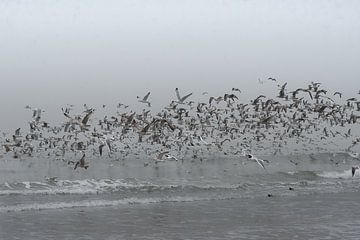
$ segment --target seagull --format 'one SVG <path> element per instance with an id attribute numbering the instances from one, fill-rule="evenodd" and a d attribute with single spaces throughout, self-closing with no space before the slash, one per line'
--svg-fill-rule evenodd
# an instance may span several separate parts
<path id="1" fill-rule="evenodd" d="M 153 158 L 155 161 L 155 163 L 160 162 L 164 162 L 165 160 L 165 159 L 170 160 L 173 160 L 178 161 L 178 159 L 174 156 L 169 154 L 169 151 L 163 151 L 165 152 L 160 152 L 157 156 Z M 164 160 L 163 158 L 164 158 L 165 158 Z"/>
<path id="2" fill-rule="evenodd" d="M 268 76 L 268 80 L 273 81 L 277 81 L 275 78 L 269 77 Z"/>
<path id="3" fill-rule="evenodd" d="M 358 168 L 359 170 L 360 168 L 359 166 L 353 166 L 352 169 L 352 177 L 354 177 L 355 173 L 355 172 Z"/>
<path id="4" fill-rule="evenodd" d="M 241 90 L 238 88 L 234 88 L 233 86 L 232 91 L 239 91 L 237 92 L 241 93 Z"/>
<path id="5" fill-rule="evenodd" d="M 106 144 L 102 142 L 99 146 L 99 150 L 100 156 L 102 156 L 103 148 L 105 145 Z"/>
<path id="6" fill-rule="evenodd" d="M 207 146 L 211 146 L 212 144 L 205 141 L 202 137 L 203 136 L 198 136 L 199 141 L 203 143 L 203 144 Z"/>
<path id="7" fill-rule="evenodd" d="M 170 152 L 166 151 L 164 152 L 160 152 L 157 156 L 153 158 L 155 161 L 155 163 L 160 162 L 166 161 L 163 159 L 163 157 Z"/>
<path id="8" fill-rule="evenodd" d="M 234 94 L 225 94 L 223 99 L 225 100 L 223 101 L 227 101 L 227 99 L 232 99 L 230 100 L 236 101 L 233 99 L 238 99 L 238 97 Z"/>
<path id="9" fill-rule="evenodd" d="M 85 158 L 85 154 L 83 151 L 83 155 L 82 157 L 75 165 L 74 169 L 75 171 L 78 166 L 79 166 L 79 167 L 87 169 L 88 167 L 88 165 L 86 165 Z"/>
<path id="10" fill-rule="evenodd" d="M 342 97 L 342 93 L 338 92 L 336 92 L 332 95 L 336 96 L 334 95 L 338 95 L 340 99 Z"/>
<path id="11" fill-rule="evenodd" d="M 359 153 L 355 152 L 347 152 L 348 155 L 353 158 L 358 158 L 359 157 Z"/>
<path id="12" fill-rule="evenodd" d="M 178 159 L 174 156 L 169 154 L 165 154 L 164 157 L 168 160 L 173 160 L 178 161 Z"/>
<path id="13" fill-rule="evenodd" d="M 287 84 L 287 81 L 286 83 L 282 85 L 278 96 L 277 97 L 281 98 L 285 98 L 286 97 L 285 92 L 285 88 Z"/>
<path id="14" fill-rule="evenodd" d="M 260 159 L 251 154 L 247 152 L 245 152 L 247 151 L 243 149 L 242 151 L 242 155 L 248 158 L 248 159 L 256 161 L 258 165 L 259 164 L 264 170 L 265 168 L 264 162 L 269 163 L 269 161 L 267 160 Z"/>
<path id="15" fill-rule="evenodd" d="M 74 118 L 69 115 L 67 110 L 66 108 L 64 112 L 64 109 L 63 112 L 64 116 L 68 118 L 70 120 L 65 124 L 69 126 L 71 125 L 75 125 L 76 124 L 80 126 L 81 131 L 88 130 L 87 127 L 91 126 L 87 124 L 89 120 L 91 115 L 94 113 L 95 109 L 89 109 L 85 111 L 86 113 L 86 115 L 81 119 L 82 118 L 78 116 Z"/>
<path id="16" fill-rule="evenodd" d="M 139 99 L 140 99 L 139 101 L 138 99 L 139 102 L 148 104 L 148 107 L 151 107 L 151 104 L 148 100 L 150 93 L 149 91 L 143 98 L 143 100 L 142 98 L 141 100 L 139 96 L 136 97 Z"/>
<path id="17" fill-rule="evenodd" d="M 20 136 L 20 132 L 21 128 L 19 128 L 15 130 L 15 136 Z"/>
<path id="18" fill-rule="evenodd" d="M 175 89 L 178 100 L 177 103 L 182 104 L 184 104 L 184 101 L 193 94 L 191 93 L 186 95 L 182 97 L 180 96 L 178 88 Z"/>
<path id="19" fill-rule="evenodd" d="M 91 109 L 87 111 L 87 113 L 82 120 L 82 122 L 81 120 L 82 125 L 87 126 L 87 122 L 88 122 L 91 115 L 93 114 L 94 110 L 95 109 Z"/>
<path id="20" fill-rule="evenodd" d="M 82 131 L 85 130 L 89 130 L 86 128 L 90 126 L 91 125 L 87 125 L 88 121 L 89 121 L 90 117 L 93 113 L 96 110 L 94 109 L 90 109 L 86 110 L 87 113 L 81 121 L 81 123 L 79 120 L 79 125 Z"/>
<path id="21" fill-rule="evenodd" d="M 36 109 L 33 109 L 33 118 L 34 118 L 36 122 L 40 122 L 39 121 L 41 117 L 42 110 L 38 108 L 34 108 Z"/>

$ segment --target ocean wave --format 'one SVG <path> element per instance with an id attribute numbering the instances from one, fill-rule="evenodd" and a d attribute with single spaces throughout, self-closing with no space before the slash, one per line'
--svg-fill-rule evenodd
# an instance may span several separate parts
<path id="1" fill-rule="evenodd" d="M 153 192 L 157 191 L 161 192 L 174 191 L 200 191 L 223 190 L 247 189 L 250 186 L 255 184 L 251 183 L 231 184 L 215 185 L 208 184 L 206 185 L 182 184 L 178 185 L 174 184 L 166 185 L 159 185 L 148 182 L 135 180 L 129 181 L 125 179 L 112 180 L 112 179 L 88 179 L 84 180 L 76 180 L 72 181 L 68 180 L 59 180 L 48 183 L 40 182 L 24 182 L 11 184 L 7 183 L 0 185 L 0 196 L 9 195 L 73 195 L 111 193 L 116 193 L 125 191 L 140 192 Z"/>
<path id="2" fill-rule="evenodd" d="M 31 182 L 9 183 L 5 183 L 0 185 L 0 195 L 20 195 L 43 194 L 96 194 L 108 191 L 115 191 L 118 189 L 136 188 L 140 188 L 145 186 L 149 186 L 150 184 L 146 182 L 124 180 L 120 179 L 118 180 L 106 179 L 88 179 L 84 180 L 55 180 L 44 182 Z"/>
<path id="3" fill-rule="evenodd" d="M 358 178 L 357 174 L 356 176 L 355 174 L 353 178 L 352 175 L 351 170 L 346 170 L 342 171 L 326 171 L 318 173 L 316 174 L 319 176 L 323 178 L 330 178 L 341 179 L 345 179 Z"/>
<path id="4" fill-rule="evenodd" d="M 97 207 L 107 207 L 123 205 L 134 204 L 149 204 L 169 202 L 187 202 L 202 201 L 221 200 L 225 200 L 232 199 L 232 197 L 221 196 L 217 197 L 192 197 L 176 196 L 178 197 L 152 198 L 128 198 L 116 200 L 89 200 L 66 202 L 59 202 L 41 203 L 21 204 L 9 206 L 0 206 L 0 212 L 12 212 L 35 211 L 46 210 L 67 209 L 74 208 Z"/>
<path id="5" fill-rule="evenodd" d="M 319 175 L 314 171 L 290 171 L 288 172 L 280 172 L 280 174 L 284 175 L 286 179 L 286 177 L 291 178 L 295 178 L 307 180 L 315 180 L 319 178 Z"/>
<path id="6" fill-rule="evenodd" d="M 0 196 L 23 195 L 85 195 L 108 194 L 123 194 L 127 196 L 133 196 L 139 193 L 160 193 L 205 192 L 220 191 L 225 192 L 238 191 L 236 192 L 250 191 L 256 189 L 262 189 L 265 187 L 273 187 L 287 185 L 303 185 L 304 182 L 311 183 L 314 185 L 322 184 L 324 182 L 331 185 L 334 182 L 330 179 L 341 179 L 348 182 L 349 179 L 352 179 L 351 170 L 345 170 L 341 171 L 306 171 L 278 172 L 270 174 L 251 176 L 236 183 L 230 183 L 218 181 L 203 183 L 196 183 L 192 181 L 163 183 L 155 183 L 147 181 L 141 181 L 135 178 L 123 179 L 95 179 L 73 180 L 58 180 L 54 179 L 43 182 L 35 181 L 31 182 L 27 181 L 16 183 L 6 183 L 0 184 Z M 355 178 L 360 177 L 360 174 L 353 177 Z"/>
<path id="7" fill-rule="evenodd" d="M 351 169 L 348 170 L 330 171 L 297 171 L 283 172 L 279 172 L 279 174 L 289 178 L 293 178 L 307 180 L 321 180 L 322 178 L 337 179 L 346 179 L 357 178 L 358 176 L 356 175 L 352 178 Z"/>

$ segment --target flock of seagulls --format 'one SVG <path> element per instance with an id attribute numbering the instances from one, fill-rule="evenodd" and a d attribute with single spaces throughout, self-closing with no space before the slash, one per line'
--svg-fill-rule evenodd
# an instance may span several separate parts
<path id="1" fill-rule="evenodd" d="M 13 158 L 52 156 L 69 164 L 73 164 L 75 169 L 80 168 L 87 169 L 92 163 L 85 158 L 89 155 L 100 157 L 119 158 L 142 156 L 146 160 L 144 167 L 166 161 L 175 161 L 189 159 L 202 162 L 206 156 L 215 152 L 220 154 L 237 156 L 241 159 L 258 164 L 262 169 L 266 169 L 266 165 L 271 163 L 267 160 L 255 156 L 252 152 L 263 150 L 275 155 L 290 147 L 299 152 L 318 151 L 326 151 L 328 147 L 336 146 L 341 139 L 350 143 L 344 150 L 355 159 L 359 159 L 359 154 L 352 150 L 360 143 L 360 139 L 353 132 L 360 119 L 360 101 L 355 97 L 345 99 L 342 93 L 338 91 L 331 94 L 318 83 L 312 82 L 306 87 L 293 90 L 287 89 L 287 83 L 278 84 L 278 80 L 274 78 L 267 79 L 277 85 L 278 91 L 274 98 L 260 95 L 249 101 L 244 102 L 239 100 L 242 93 L 240 89 L 235 87 L 221 96 L 211 96 L 205 101 L 189 101 L 194 93 L 180 95 L 179 89 L 175 88 L 175 99 L 157 113 L 151 112 L 150 91 L 143 97 L 137 96 L 138 101 L 147 107 L 140 112 L 130 110 L 128 105 L 118 104 L 116 113 L 101 117 L 95 115 L 96 110 L 84 104 L 84 111 L 77 114 L 73 113 L 74 105 L 69 105 L 61 109 L 65 120 L 59 125 L 53 125 L 43 120 L 42 116 L 43 110 L 26 106 L 25 109 L 32 111 L 32 118 L 28 130 L 17 129 L 12 133 L 4 133 L 0 139 L 2 147 L 1 156 L 12 154 Z M 76 158 L 78 153 L 82 154 L 79 161 L 68 160 Z M 352 167 L 353 176 L 359 167 Z M 202 98 L 210 93 L 203 91 Z"/>

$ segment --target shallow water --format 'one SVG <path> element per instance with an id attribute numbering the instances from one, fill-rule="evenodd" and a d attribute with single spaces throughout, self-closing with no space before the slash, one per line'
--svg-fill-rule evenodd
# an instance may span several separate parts
<path id="1" fill-rule="evenodd" d="M 351 177 L 351 166 L 358 163 L 358 159 L 349 156 L 343 153 L 323 153 L 314 155 L 262 156 L 271 161 L 264 170 L 255 163 L 240 157 L 210 157 L 202 161 L 187 158 L 183 161 L 171 161 L 143 166 L 150 161 L 146 157 L 114 161 L 113 159 L 91 159 L 89 170 L 79 169 L 75 171 L 64 162 L 47 159 L 2 159 L 1 164 L 0 205 L 0 239 L 225 239 L 340 239 L 357 239 L 359 221 L 357 217 L 359 206 L 359 173 Z"/>
<path id="2" fill-rule="evenodd" d="M 0 239 L 7 239 L 358 239 L 359 233 L 360 196 L 358 192 L 352 193 L 335 193 L 315 194 L 296 196 L 276 196 L 272 197 L 262 196 L 254 198 L 182 202 L 168 202 L 145 204 L 136 204 L 105 207 L 87 207 L 38 211 L 10 212 L 0 214 Z"/>

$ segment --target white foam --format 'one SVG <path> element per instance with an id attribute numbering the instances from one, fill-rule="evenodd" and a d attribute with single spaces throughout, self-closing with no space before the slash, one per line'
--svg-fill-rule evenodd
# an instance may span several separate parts
<path id="1" fill-rule="evenodd" d="M 30 189 L 31 187 L 31 183 L 29 182 L 23 182 L 24 185 L 26 189 Z"/>
<path id="2" fill-rule="evenodd" d="M 97 194 L 111 192 L 115 192 L 126 189 L 135 190 L 141 190 L 149 188 L 153 189 L 157 189 L 160 191 L 168 189 L 180 188 L 182 189 L 187 188 L 195 188 L 201 190 L 226 189 L 235 189 L 242 188 L 250 184 L 230 185 L 199 185 L 201 186 L 193 185 L 158 185 L 147 182 L 133 181 L 129 182 L 128 180 L 119 179 L 115 180 L 109 179 L 102 179 L 98 180 L 94 179 L 88 179 L 86 180 L 61 180 L 49 183 L 33 182 L 24 182 L 20 183 L 22 188 L 14 187 L 14 185 L 18 185 L 20 184 L 4 185 L 7 189 L 0 190 L 0 196 L 5 195 L 65 195 L 67 194 L 71 195 L 79 194 Z"/>
<path id="3" fill-rule="evenodd" d="M 103 207 L 116 206 L 128 204 L 146 204 L 166 202 L 191 202 L 195 201 L 216 200 L 214 199 L 205 198 L 183 197 L 170 197 L 166 198 L 143 198 L 145 199 L 137 198 L 129 198 L 118 200 L 90 200 L 67 202 L 62 202 L 42 203 L 24 204 L 20 204 L 12 206 L 0 206 L 0 212 L 10 212 L 33 211 L 45 210 L 66 209 L 71 208 L 94 207 Z M 223 198 L 216 198 L 217 200 L 230 199 L 222 197 Z"/>
<path id="4" fill-rule="evenodd" d="M 6 187 L 9 189 L 13 189 L 14 188 L 10 186 L 8 182 L 5 182 L 4 185 Z"/>
<path id="5" fill-rule="evenodd" d="M 106 179 L 102 179 L 98 180 L 94 179 L 89 179 L 85 180 L 61 180 L 54 182 L 49 183 L 35 182 L 30 182 L 26 181 L 21 183 L 24 188 L 19 189 L 19 188 L 14 187 L 7 183 L 2 185 L 8 189 L 0 190 L 0 195 L 28 195 L 45 194 L 49 195 L 64 194 L 96 194 L 104 192 L 115 191 L 120 188 L 124 189 L 139 188 L 149 186 L 158 186 L 145 182 L 129 182 L 125 180 L 120 179 L 116 180 Z"/>
<path id="6" fill-rule="evenodd" d="M 351 170 L 345 170 L 343 171 L 326 171 L 316 174 L 319 176 L 325 178 L 345 179 L 353 178 L 352 177 L 352 175 Z M 358 177 L 356 175 L 356 173 L 354 177 Z"/>

